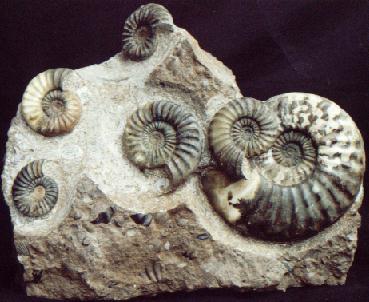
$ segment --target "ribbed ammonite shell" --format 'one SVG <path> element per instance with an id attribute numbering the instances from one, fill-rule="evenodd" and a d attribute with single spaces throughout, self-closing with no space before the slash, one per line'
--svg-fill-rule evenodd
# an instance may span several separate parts
<path id="1" fill-rule="evenodd" d="M 245 157 L 251 157 L 265 152 L 274 142 L 279 131 L 279 124 L 277 115 L 270 111 L 268 107 L 261 102 L 251 98 L 241 98 L 228 103 L 216 113 L 210 125 L 209 134 L 209 139 L 213 152 L 219 163 L 231 176 L 238 177 L 242 177 L 242 163 Z"/>
<path id="2" fill-rule="evenodd" d="M 125 23 L 123 33 L 123 44 L 122 51 L 125 56 L 132 60 L 143 60 L 151 56 L 155 52 L 157 45 L 157 30 L 162 29 L 172 31 L 173 21 L 172 16 L 166 8 L 160 5 L 151 3 L 140 7 L 132 13 Z"/>
<path id="3" fill-rule="evenodd" d="M 192 172 L 196 169 L 199 163 L 203 146 L 203 136 L 200 126 L 195 117 L 192 113 L 188 112 L 181 106 L 169 101 L 156 101 L 147 105 L 133 113 L 127 122 L 124 133 L 123 142 L 128 158 L 136 165 L 141 168 L 156 168 L 165 166 L 167 169 L 174 185 L 179 183 L 187 177 Z"/>
<path id="4" fill-rule="evenodd" d="M 355 124 L 347 113 L 334 103 L 326 99 L 312 94 L 296 93 L 290 93 L 271 98 L 265 105 L 270 107 L 270 111 L 277 112 L 282 132 L 277 132 L 272 144 L 264 153 L 252 155 L 246 158 L 247 163 L 246 167 L 256 173 L 249 173 L 253 178 L 242 180 L 240 192 L 245 192 L 238 200 L 232 200 L 232 192 L 227 192 L 233 207 L 240 210 L 241 215 L 236 224 L 239 228 L 264 239 L 277 240 L 293 240 L 306 237 L 315 234 L 333 223 L 346 212 L 355 200 L 362 182 L 365 166 L 365 157 L 362 137 Z M 223 189 L 230 190 L 230 186 Z"/>
<path id="5" fill-rule="evenodd" d="M 18 174 L 14 182 L 12 190 L 12 194 L 15 207 L 25 216 L 34 217 L 42 217 L 51 211 L 55 205 L 58 199 L 58 185 L 53 179 L 47 176 L 44 176 L 42 170 L 43 160 L 36 160 L 25 166 Z"/>
<path id="6" fill-rule="evenodd" d="M 64 91 L 62 87 L 63 78 L 72 71 L 69 69 L 59 68 L 61 69 L 51 69 L 41 73 L 31 80 L 26 89 L 22 97 L 21 110 L 23 117 L 29 126 L 35 131 L 45 136 L 54 136 L 70 132 L 79 121 L 81 113 L 81 104 L 78 97 L 69 91 Z"/>

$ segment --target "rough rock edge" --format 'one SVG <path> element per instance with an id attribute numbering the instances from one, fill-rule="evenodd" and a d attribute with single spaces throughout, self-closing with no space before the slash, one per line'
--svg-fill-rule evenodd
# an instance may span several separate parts
<path id="1" fill-rule="evenodd" d="M 19 259 L 25 270 L 24 276 L 28 295 L 52 298 L 107 299 L 128 299 L 136 296 L 153 295 L 163 292 L 209 288 L 228 287 L 240 290 L 285 289 L 290 286 L 317 285 L 323 284 L 334 285 L 344 283 L 355 254 L 360 216 L 357 211 L 362 199 L 362 193 L 354 205 L 337 223 L 310 239 L 291 245 L 266 243 L 238 236 L 219 219 L 220 227 L 230 233 L 222 233 L 206 222 L 202 214 L 212 210 L 205 207 L 203 211 L 197 212 L 193 206 L 187 203 L 174 205 L 171 209 L 146 213 L 153 217 L 149 226 L 138 224 L 130 216 L 136 213 L 119 205 L 104 194 L 89 176 L 73 179 L 77 184 L 74 204 L 68 216 L 58 228 L 51 230 L 47 237 L 25 237 L 15 232 L 15 244 L 19 255 Z M 193 105 L 199 104 L 198 111 L 206 111 L 206 121 L 228 100 L 241 96 L 231 71 L 209 54 L 199 48 L 198 44 L 186 31 L 176 28 L 173 41 L 168 49 L 159 49 L 153 58 L 143 63 L 142 71 L 151 65 L 148 72 L 134 81 L 138 89 L 143 88 L 156 90 L 163 94 L 185 95 L 184 99 L 190 99 Z M 81 69 L 76 72 L 67 85 L 73 89 L 79 89 L 82 82 L 86 87 L 104 81 L 119 85 L 129 80 L 118 69 L 116 78 L 99 78 L 99 67 L 114 68 L 121 63 L 118 55 L 106 62 Z M 6 164 L 2 176 L 4 192 L 8 192 L 12 174 L 8 170 L 14 163 L 13 159 L 21 154 L 23 150 L 14 150 L 18 127 L 27 129 L 18 112 L 12 123 L 8 135 Z M 178 75 L 173 70 L 193 67 L 195 72 Z M 266 248 L 277 252 L 262 254 L 256 245 L 262 245 Z M 171 67 L 173 60 L 179 64 L 178 68 Z M 125 261 L 129 255 L 134 255 L 133 260 Z M 137 67 L 132 63 L 127 72 Z M 189 85 L 181 86 L 181 81 L 187 81 Z M 249 245 L 248 250 L 243 249 L 241 245 Z M 221 236 L 230 234 L 230 239 Z M 76 171 L 84 171 L 80 166 Z M 140 83 L 147 83 L 140 88 Z"/>
<path id="2" fill-rule="evenodd" d="M 213 239 L 206 229 L 202 228 L 194 212 L 183 204 L 165 212 L 144 213 L 152 218 L 149 225 L 141 224 L 132 218 L 135 213 L 118 207 L 101 192 L 98 187 L 86 175 L 79 180 L 77 187 L 77 200 L 67 218 L 61 226 L 46 237 L 33 238 L 32 242 L 26 238 L 18 236 L 16 240 L 16 247 L 20 252 L 19 259 L 25 269 L 25 277 L 28 295 L 52 298 L 107 299 L 125 299 L 145 295 L 155 295 L 161 292 L 187 291 L 203 288 L 232 288 L 242 291 L 268 289 L 284 290 L 291 286 L 344 284 L 346 277 L 346 273 L 352 262 L 356 245 L 356 227 L 361 222 L 357 212 L 351 211 L 344 216 L 347 224 L 342 233 L 317 244 L 311 249 L 292 255 L 286 250 L 279 258 L 269 259 L 263 255 L 258 256 L 245 254 L 235 248 Z M 106 265 L 111 265 L 108 270 Z"/>

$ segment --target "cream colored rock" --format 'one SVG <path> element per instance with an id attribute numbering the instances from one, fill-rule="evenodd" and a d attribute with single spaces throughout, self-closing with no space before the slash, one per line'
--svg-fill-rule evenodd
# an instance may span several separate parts
<path id="1" fill-rule="evenodd" d="M 363 195 L 361 190 L 353 205 L 337 222 L 308 239 L 292 243 L 279 243 L 260 240 L 236 232 L 215 210 L 204 193 L 200 178 L 209 166 L 215 165 L 206 141 L 197 169 L 191 172 L 182 184 L 169 193 L 165 191 L 169 181 L 168 175 L 157 169 L 141 168 L 132 163 L 124 151 L 122 137 L 129 117 L 139 108 L 156 101 L 170 101 L 180 105 L 197 118 L 201 132 L 206 133 L 210 122 L 217 111 L 226 103 L 241 96 L 232 72 L 214 57 L 202 50 L 194 39 L 184 30 L 173 25 L 173 32 L 158 32 L 156 50 L 144 61 L 127 60 L 120 53 L 103 63 L 72 71 L 63 81 L 63 88 L 73 93 L 80 99 L 83 112 L 77 126 L 68 135 L 52 137 L 41 136 L 28 127 L 19 109 L 9 128 L 5 163 L 2 175 L 2 189 L 10 210 L 19 262 L 23 266 L 28 295 L 59 299 L 67 298 L 84 299 L 128 299 L 132 297 L 184 290 L 225 287 L 242 290 L 285 289 L 289 287 L 309 285 L 336 285 L 344 283 L 355 254 L 360 216 L 358 211 Z M 13 183 L 20 170 L 29 163 L 40 159 L 48 160 L 50 167 L 45 166 L 45 175 L 50 176 L 58 185 L 58 201 L 47 215 L 35 219 L 21 215 L 15 206 L 12 196 Z M 236 209 L 229 214 L 229 220 L 237 220 L 239 214 Z M 219 177 L 220 187 L 230 185 L 229 180 Z M 245 193 L 242 186 L 234 187 L 241 195 Z M 222 203 L 218 210 L 230 205 Z"/>

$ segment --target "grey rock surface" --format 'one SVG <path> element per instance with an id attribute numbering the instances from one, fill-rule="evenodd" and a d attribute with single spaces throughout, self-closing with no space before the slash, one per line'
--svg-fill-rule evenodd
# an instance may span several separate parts
<path id="1" fill-rule="evenodd" d="M 20 113 L 12 120 L 6 148 L 6 160 L 2 176 L 2 189 L 10 210 L 19 262 L 23 265 L 28 295 L 52 298 L 105 299 L 127 299 L 138 296 L 185 290 L 226 287 L 242 290 L 280 289 L 309 285 L 343 285 L 352 262 L 357 244 L 357 230 L 360 225 L 359 207 L 363 196 L 362 190 L 352 207 L 336 223 L 309 239 L 291 243 L 274 243 L 243 236 L 228 226 L 211 206 L 201 188 L 200 171 L 196 171 L 181 185 L 170 193 L 163 190 L 169 181 L 162 172 L 149 170 L 141 171 L 130 162 L 123 151 L 122 138 L 126 121 L 133 111 L 149 102 L 160 100 L 173 101 L 184 106 L 198 117 L 204 132 L 214 114 L 227 102 L 241 96 L 232 72 L 214 57 L 200 48 L 192 36 L 184 30 L 174 26 L 173 33 L 159 35 L 157 49 L 151 57 L 141 62 L 125 60 L 119 53 L 102 64 L 90 66 L 72 72 L 63 85 L 78 96 L 82 103 L 81 119 L 70 134 L 49 138 L 36 133 L 27 126 Z M 29 162 L 38 159 L 48 160 L 44 170 L 58 183 L 60 196 L 57 204 L 44 218 L 36 219 L 21 216 L 14 206 L 11 194 L 13 182 L 18 172 Z M 206 144 L 199 167 L 206 168 L 212 160 Z"/>

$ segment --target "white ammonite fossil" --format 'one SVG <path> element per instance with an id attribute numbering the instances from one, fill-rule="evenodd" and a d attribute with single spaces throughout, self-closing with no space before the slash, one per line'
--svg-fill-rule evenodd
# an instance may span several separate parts
<path id="1" fill-rule="evenodd" d="M 261 238 L 273 240 L 293 240 L 313 235 L 337 221 L 354 202 L 362 184 L 365 167 L 365 158 L 363 141 L 359 131 L 349 115 L 333 102 L 315 95 L 300 93 L 289 93 L 274 97 L 263 104 L 277 114 L 281 131 L 277 131 L 271 145 L 264 148 L 263 152 L 249 156 L 245 156 L 242 167 L 244 178 L 221 188 L 212 183 L 209 177 L 204 179 L 205 189 L 218 211 L 230 222 L 246 233 L 252 233 Z M 232 218 L 227 211 L 233 211 Z"/>
<path id="2" fill-rule="evenodd" d="M 15 179 L 12 189 L 12 195 L 15 207 L 17 208 L 19 212 L 25 216 L 32 217 L 41 217 L 49 213 L 54 207 L 58 199 L 58 184 L 51 178 L 44 175 L 42 170 L 43 160 L 36 160 L 23 167 Z"/>
<path id="3" fill-rule="evenodd" d="M 220 164 L 231 176 L 238 177 L 242 177 L 242 164 L 245 157 L 251 157 L 262 153 L 273 144 L 279 131 L 279 125 L 277 115 L 261 102 L 251 98 L 239 98 L 228 103 L 215 114 L 209 128 L 209 139 L 213 153 Z"/>
<path id="4" fill-rule="evenodd" d="M 157 101 L 148 104 L 134 112 L 127 122 L 123 137 L 123 142 L 125 150 L 129 159 L 140 168 L 156 168 L 165 166 L 170 177 L 173 185 L 178 184 L 197 168 L 200 160 L 204 142 L 203 134 L 195 116 L 179 105 L 169 101 Z"/>
<path id="5" fill-rule="evenodd" d="M 123 43 L 122 52 L 129 59 L 138 61 L 146 59 L 152 55 L 155 51 L 157 46 L 157 34 L 158 30 L 172 31 L 173 24 L 173 20 L 171 15 L 167 9 L 161 5 L 151 3 L 146 5 L 141 6 L 128 17 L 125 23 L 123 31 Z"/>
<path id="6" fill-rule="evenodd" d="M 28 85 L 22 97 L 21 110 L 22 116 L 30 127 L 35 131 L 45 136 L 54 136 L 70 132 L 79 121 L 81 113 L 81 104 L 79 99 L 76 95 L 69 91 L 63 91 L 63 79 L 72 71 L 69 69 L 60 68 L 58 69 L 49 69 L 37 75 Z"/>

